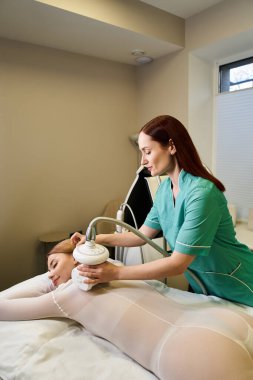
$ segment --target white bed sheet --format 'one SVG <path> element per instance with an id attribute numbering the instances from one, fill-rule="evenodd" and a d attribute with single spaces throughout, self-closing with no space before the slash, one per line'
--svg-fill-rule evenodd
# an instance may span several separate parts
<path id="1" fill-rule="evenodd" d="M 66 319 L 51 318 L 42 320 L 10 322 L 0 322 L 0 378 L 4 380 L 44 380 L 50 378 L 57 380 L 69 379 L 74 380 L 149 380 L 156 380 L 156 377 L 131 359 L 110 343 L 91 334 L 76 322 Z M 169 288 L 159 281 L 149 281 L 148 283 L 155 287 L 158 291 L 168 297 L 174 298 L 180 303 L 195 305 L 197 310 L 200 303 L 223 303 L 229 308 L 237 308 L 253 316 L 253 308 L 234 304 L 217 298 L 198 295 L 175 289 Z"/>
<path id="2" fill-rule="evenodd" d="M 69 379 L 74 380 L 103 380 L 130 380 L 155 380 L 157 378 L 118 350 L 117 348 L 110 343 L 98 337 L 92 335 L 76 322 L 66 319 L 53 319 L 11 322 L 0 322 L 0 377 L 4 380 L 44 380 L 50 378 L 57 380 Z"/>

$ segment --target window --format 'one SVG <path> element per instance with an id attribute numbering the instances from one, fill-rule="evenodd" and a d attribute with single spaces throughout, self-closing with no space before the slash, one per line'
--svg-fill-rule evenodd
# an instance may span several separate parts
<path id="1" fill-rule="evenodd" d="M 253 56 L 242 60 L 219 66 L 219 92 L 234 91 L 253 87 Z"/>
<path id="2" fill-rule="evenodd" d="M 247 220 L 249 211 L 253 206 L 253 150 L 252 146 L 253 142 L 253 58 L 247 59 L 220 66 L 220 83 L 221 87 L 220 92 L 216 98 L 216 134 L 215 151 L 216 163 L 215 172 L 217 176 L 224 184 L 226 188 L 225 194 L 229 203 L 236 204 L 238 219 Z M 245 89 L 242 91 L 235 91 L 239 89 Z"/>

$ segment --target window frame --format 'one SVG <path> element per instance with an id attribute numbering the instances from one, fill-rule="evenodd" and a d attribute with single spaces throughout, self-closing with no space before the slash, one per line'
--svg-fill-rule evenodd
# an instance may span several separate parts
<path id="1" fill-rule="evenodd" d="M 253 63 L 253 56 L 246 58 L 229 63 L 221 65 L 219 65 L 219 72 L 218 91 L 219 93 L 228 92 L 232 92 L 230 89 L 231 86 L 234 85 L 253 81 L 253 79 L 247 79 L 243 81 L 237 82 L 234 83 L 230 81 L 230 71 L 231 69 L 246 65 L 252 63 Z"/>

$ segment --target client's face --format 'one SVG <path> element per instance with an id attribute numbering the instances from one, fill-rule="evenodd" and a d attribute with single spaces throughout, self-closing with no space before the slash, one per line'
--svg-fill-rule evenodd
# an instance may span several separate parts
<path id="1" fill-rule="evenodd" d="M 48 260 L 48 269 L 50 272 L 49 277 L 52 281 L 55 286 L 58 286 L 63 283 L 67 281 L 71 278 L 71 273 L 73 269 L 75 266 L 76 262 L 73 257 L 72 254 L 62 253 L 54 253 L 49 255 Z"/>

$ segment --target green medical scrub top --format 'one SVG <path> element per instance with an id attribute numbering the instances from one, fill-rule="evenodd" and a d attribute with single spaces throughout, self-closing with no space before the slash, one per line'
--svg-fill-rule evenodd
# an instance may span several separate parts
<path id="1" fill-rule="evenodd" d="M 209 294 L 247 305 L 253 306 L 253 252 L 245 245 L 237 241 L 231 217 L 227 205 L 227 201 L 223 193 L 210 181 L 190 174 L 182 170 L 179 176 L 179 191 L 174 205 L 170 178 L 164 180 L 157 191 L 153 206 L 144 223 L 147 226 L 157 230 L 162 230 L 165 237 L 172 251 L 176 251 L 184 254 L 197 255 L 189 267 L 203 284 Z M 191 286 L 196 293 L 202 293 L 201 289 L 197 282 L 186 272 L 185 274 Z"/>

